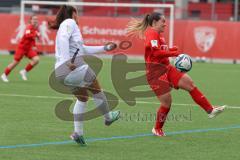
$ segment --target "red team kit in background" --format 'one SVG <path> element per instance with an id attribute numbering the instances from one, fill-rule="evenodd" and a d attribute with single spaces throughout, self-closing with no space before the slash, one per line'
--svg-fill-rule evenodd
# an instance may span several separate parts
<path id="1" fill-rule="evenodd" d="M 37 53 L 36 42 L 37 37 L 39 40 L 40 35 L 38 29 L 34 25 L 30 24 L 26 27 L 26 29 L 23 36 L 20 41 L 17 48 L 16 52 L 14 55 L 14 60 L 18 62 L 25 56 L 31 59 L 36 56 L 38 55 Z M 25 68 L 25 69 L 27 72 L 31 70 L 33 67 L 34 66 L 29 63 Z M 9 67 L 7 67 L 4 72 L 7 77 L 9 73 L 10 73 L 12 69 L 9 69 Z"/>
<path id="2" fill-rule="evenodd" d="M 28 25 L 25 31 L 25 33 L 20 42 L 17 48 L 16 52 L 14 56 L 14 58 L 16 61 L 20 61 L 24 55 L 29 58 L 31 59 L 32 57 L 37 56 L 36 45 L 36 41 L 34 41 L 38 38 L 39 40 L 40 35 L 38 29 L 39 28 L 35 28 L 32 24 Z"/>

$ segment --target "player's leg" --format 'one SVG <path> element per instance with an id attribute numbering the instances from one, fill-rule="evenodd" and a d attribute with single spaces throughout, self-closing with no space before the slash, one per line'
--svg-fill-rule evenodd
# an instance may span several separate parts
<path id="1" fill-rule="evenodd" d="M 3 74 L 1 75 L 1 79 L 5 82 L 9 82 L 8 78 L 7 77 L 10 73 L 19 63 L 19 61 L 13 60 L 5 69 Z"/>
<path id="2" fill-rule="evenodd" d="M 88 98 L 87 90 L 89 90 L 93 93 L 93 97 L 96 104 L 100 109 L 105 109 L 103 110 L 106 111 L 106 107 L 108 109 L 108 104 L 106 98 L 96 80 L 96 76 L 95 74 L 87 64 L 84 64 L 75 69 L 68 74 L 63 80 L 64 84 L 73 87 L 79 87 L 80 89 L 75 92 L 74 93 L 74 94 L 78 99 L 74 107 L 74 113 L 83 113 L 86 105 L 86 102 Z M 84 143 L 84 139 L 82 135 L 80 134 L 84 133 L 81 130 L 82 123 L 80 118 L 80 121 L 75 123 L 74 122 L 75 127 L 75 131 L 71 136 L 71 138 L 75 140 L 76 142 L 81 144 Z M 119 114 L 116 114 L 116 112 L 110 112 L 107 109 L 107 113 L 104 111 L 106 119 L 106 125 L 110 125 L 113 122 L 119 118 Z"/>
<path id="3" fill-rule="evenodd" d="M 170 110 L 172 101 L 171 92 L 169 92 L 162 95 L 158 95 L 158 99 L 159 99 L 161 104 L 157 111 L 155 126 L 152 131 L 154 135 L 159 136 L 165 136 L 165 135 L 162 128 L 163 128 L 164 125 L 168 114 Z"/>
<path id="4" fill-rule="evenodd" d="M 84 64 L 75 69 L 68 74 L 63 82 L 67 85 L 80 87 L 89 88 L 87 89 L 93 93 L 93 98 L 96 105 L 105 117 L 105 123 L 106 125 L 110 125 L 110 124 L 120 118 L 119 117 L 120 112 L 118 111 L 110 112 L 109 107 L 109 105 L 107 99 L 98 82 L 96 79 L 96 76 L 92 69 L 86 64 Z"/>
<path id="5" fill-rule="evenodd" d="M 38 56 L 36 51 L 32 50 L 30 50 L 27 54 L 26 56 L 30 59 L 30 61 L 26 66 L 26 67 L 19 72 L 23 80 L 27 80 L 27 73 L 33 69 L 39 62 L 40 59 L 39 56 Z"/>
<path id="6" fill-rule="evenodd" d="M 225 106 L 217 107 L 214 108 L 205 96 L 195 85 L 193 81 L 189 75 L 185 74 L 183 75 L 179 81 L 178 86 L 180 88 L 184 90 L 188 91 L 194 101 L 209 114 L 209 118 L 213 118 L 214 117 L 218 114 L 222 112 L 224 110 Z"/>
<path id="7" fill-rule="evenodd" d="M 98 82 L 96 79 L 96 76 L 92 69 L 86 64 L 84 64 L 75 69 L 68 74 L 64 80 L 64 83 L 67 85 L 80 87 L 84 87 L 86 88 L 93 93 L 93 98 L 96 105 L 105 117 L 105 123 L 106 125 L 110 125 L 110 124 L 118 119 L 119 119 L 120 113 L 119 111 L 110 112 L 109 107 L 109 105 L 107 99 Z"/>
<path id="8" fill-rule="evenodd" d="M 92 84 L 88 87 L 88 90 L 92 92 L 94 101 L 96 106 L 97 106 L 99 110 L 103 113 L 105 120 L 105 125 L 109 126 L 110 125 L 115 121 L 119 119 L 120 117 L 120 111 L 112 111 L 112 113 L 109 109 L 109 104 L 106 97 L 99 84 L 97 80 L 98 79 L 95 79 Z"/>
<path id="9" fill-rule="evenodd" d="M 86 143 L 83 136 L 83 114 L 84 114 L 88 99 L 88 94 L 86 89 L 84 88 L 79 88 L 73 93 L 77 98 L 77 100 L 74 106 L 73 112 L 74 118 L 74 133 L 69 137 L 82 146 L 85 146 L 86 144 Z"/>
<path id="10" fill-rule="evenodd" d="M 86 89 L 79 86 L 77 85 L 79 84 L 83 84 L 79 81 L 83 79 L 82 78 L 81 73 L 76 69 L 73 71 L 69 72 L 69 70 L 66 70 L 62 69 L 63 72 L 57 71 L 55 69 L 56 77 L 57 81 L 61 83 L 59 84 L 65 85 L 61 87 L 63 88 L 68 86 L 70 91 L 71 89 L 73 96 L 74 94 L 77 99 L 77 101 L 76 101 L 73 109 L 74 131 L 70 136 L 71 139 L 82 146 L 86 146 L 86 143 L 83 136 L 83 114 L 85 111 L 88 99 L 88 95 Z M 60 72 L 63 75 L 59 75 Z"/>
<path id="11" fill-rule="evenodd" d="M 19 63 L 24 55 L 24 51 L 20 49 L 17 49 L 15 54 L 14 55 L 14 60 L 6 67 L 4 72 L 1 76 L 1 79 L 5 82 L 9 82 L 9 79 L 8 81 L 7 77 L 10 73 Z"/>
<path id="12" fill-rule="evenodd" d="M 157 75 L 155 69 L 151 70 L 148 71 L 146 75 L 147 77 L 148 83 L 150 86 L 152 90 L 158 98 L 161 104 L 157 111 L 155 125 L 153 129 L 152 128 L 152 133 L 157 136 L 165 136 L 165 135 L 162 129 L 163 127 L 169 111 L 170 111 L 171 103 L 172 103 L 171 90 L 172 88 L 170 83 L 168 79 L 168 74 L 166 74 L 170 71 L 164 71 L 160 76 L 159 73 L 159 67 L 157 70 Z"/>

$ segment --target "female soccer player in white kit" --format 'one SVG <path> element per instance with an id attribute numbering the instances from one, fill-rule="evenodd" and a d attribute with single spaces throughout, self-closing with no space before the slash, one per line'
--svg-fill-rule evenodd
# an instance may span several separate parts
<path id="1" fill-rule="evenodd" d="M 87 91 L 93 92 L 93 98 L 96 105 L 101 110 L 104 115 L 105 121 L 105 125 L 109 126 L 110 124 L 119 119 L 120 111 L 109 112 L 109 108 L 108 103 L 106 97 L 101 88 L 97 80 L 94 72 L 84 61 L 80 55 L 89 54 L 102 53 L 106 51 L 110 51 L 116 48 L 116 44 L 112 43 L 108 43 L 103 46 L 88 46 L 84 45 L 81 33 L 78 26 L 78 22 L 77 11 L 75 7 L 63 5 L 59 10 L 56 16 L 56 18 L 53 22 L 49 22 L 49 26 L 53 29 L 57 29 L 55 52 L 56 61 L 55 66 L 55 75 L 57 79 L 66 86 L 69 86 L 72 90 L 72 92 L 77 98 L 73 111 L 74 117 L 74 132 L 70 137 L 75 141 L 84 147 L 86 144 L 83 135 L 83 119 L 79 119 L 78 115 L 84 113 L 85 111 L 86 104 L 88 100 L 88 95 Z M 71 62 L 71 58 L 72 59 L 77 49 L 79 49 L 78 55 L 75 60 L 75 62 Z"/>

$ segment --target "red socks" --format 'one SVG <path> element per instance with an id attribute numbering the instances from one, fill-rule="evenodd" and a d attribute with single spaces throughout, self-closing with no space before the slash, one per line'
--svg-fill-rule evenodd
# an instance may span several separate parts
<path id="1" fill-rule="evenodd" d="M 160 107 L 157 112 L 157 115 L 155 125 L 155 129 L 161 129 L 163 126 L 167 117 L 167 115 L 170 110 L 171 109 L 164 106 L 160 106 Z"/>
<path id="2" fill-rule="evenodd" d="M 33 67 L 34 66 L 29 63 L 25 68 L 25 69 L 28 73 Z"/>
<path id="3" fill-rule="evenodd" d="M 209 102 L 205 96 L 199 91 L 197 87 L 196 87 L 191 91 L 189 92 L 192 97 L 193 100 L 204 109 L 207 113 L 211 113 L 213 109 L 212 105 Z M 170 110 L 171 109 L 164 106 L 160 106 L 160 107 L 157 112 L 156 122 L 155 125 L 155 129 L 161 129 L 163 126 L 167 117 L 168 113 Z"/>
<path id="4" fill-rule="evenodd" d="M 212 105 L 209 102 L 205 96 L 199 91 L 197 87 L 196 87 L 191 91 L 189 92 L 192 97 L 193 100 L 204 109 L 207 113 L 211 113 L 213 109 Z M 160 106 L 160 107 L 157 112 L 156 122 L 155 125 L 155 129 L 161 129 L 163 126 L 167 117 L 168 113 L 170 110 L 171 109 L 164 106 Z"/>
<path id="5" fill-rule="evenodd" d="M 205 96 L 199 91 L 197 87 L 196 87 L 191 91 L 189 92 L 192 97 L 192 98 L 197 104 L 201 106 L 201 108 L 203 108 L 207 113 L 211 113 L 213 109 L 212 105 L 211 105 Z"/>
<path id="6" fill-rule="evenodd" d="M 25 68 L 25 69 L 28 73 L 34 66 L 29 63 Z M 7 67 L 6 67 L 4 72 L 7 77 L 11 71 L 11 69 L 10 69 Z"/>
<path id="7" fill-rule="evenodd" d="M 7 67 L 4 72 L 7 77 L 11 71 L 12 70 Z"/>

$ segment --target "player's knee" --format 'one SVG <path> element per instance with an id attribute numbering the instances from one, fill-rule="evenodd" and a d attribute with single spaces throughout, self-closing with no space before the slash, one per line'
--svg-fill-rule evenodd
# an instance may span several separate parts
<path id="1" fill-rule="evenodd" d="M 166 106 L 164 107 L 170 108 L 172 103 L 172 98 L 170 97 L 166 98 L 165 99 L 161 101 L 161 105 Z"/>
<path id="2" fill-rule="evenodd" d="M 190 86 L 190 90 L 192 90 L 196 87 L 193 81 L 191 79 L 189 86 Z"/>
<path id="3" fill-rule="evenodd" d="M 191 91 L 195 86 L 193 81 L 190 76 L 187 75 L 183 77 L 184 78 L 180 80 L 179 86 L 182 90 L 183 89 L 187 91 Z"/>
<path id="4" fill-rule="evenodd" d="M 80 96 L 76 96 L 79 101 L 83 102 L 87 102 L 88 100 L 88 96 L 82 96 L 78 95 Z"/>
<path id="5" fill-rule="evenodd" d="M 163 103 L 161 103 L 161 105 L 167 108 L 170 108 L 171 107 L 171 103 L 167 102 Z"/>
<path id="6" fill-rule="evenodd" d="M 36 63 L 39 63 L 40 60 L 41 59 L 37 56 L 35 60 Z"/>
<path id="7" fill-rule="evenodd" d="M 195 87 L 195 85 L 192 79 L 189 78 L 187 82 L 187 87 L 186 87 L 188 91 L 190 91 L 194 89 Z"/>
<path id="8" fill-rule="evenodd" d="M 88 101 L 88 94 L 86 90 L 82 88 L 81 89 L 79 88 L 74 91 L 73 92 L 73 93 L 79 101 L 86 102 Z"/>
<path id="9" fill-rule="evenodd" d="M 88 90 L 92 92 L 94 94 L 99 94 L 97 93 L 102 92 L 102 90 L 99 84 L 97 79 L 95 79 L 92 84 L 88 87 Z"/>
<path id="10" fill-rule="evenodd" d="M 13 62 L 8 65 L 8 68 L 14 69 L 12 68 L 16 67 L 19 63 L 19 61 L 14 60 Z"/>
<path id="11" fill-rule="evenodd" d="M 36 56 L 35 58 L 34 56 L 32 60 L 34 65 L 38 64 L 40 59 L 39 56 Z"/>
<path id="12" fill-rule="evenodd" d="M 15 66 L 18 65 L 20 61 L 18 60 L 19 61 L 15 60 L 11 63 Z"/>

